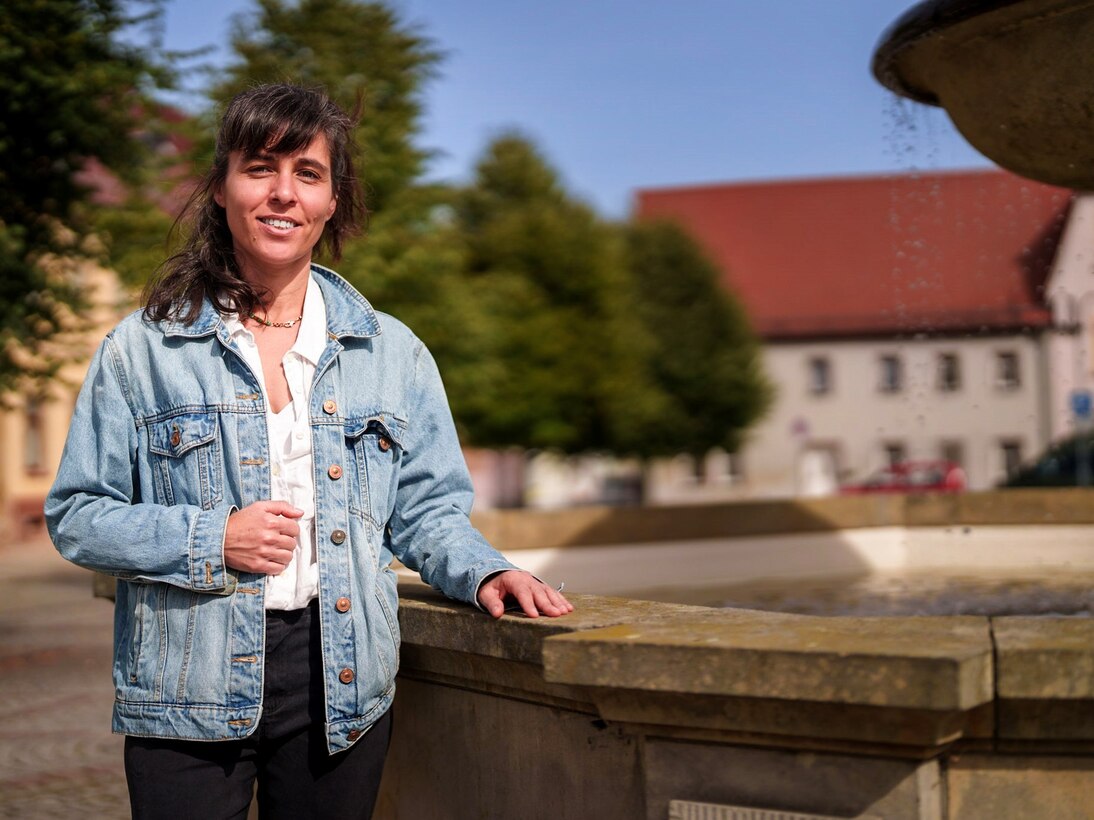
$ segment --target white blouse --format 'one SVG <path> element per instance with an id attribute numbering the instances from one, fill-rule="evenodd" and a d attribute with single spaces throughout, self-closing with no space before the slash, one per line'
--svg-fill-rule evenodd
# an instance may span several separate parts
<path id="1" fill-rule="evenodd" d="M 266 609 L 289 610 L 302 608 L 318 595 L 318 566 L 315 545 L 315 508 L 312 447 L 308 407 L 317 364 L 326 346 L 326 313 L 322 293 L 314 278 L 309 278 L 297 340 L 283 358 L 282 363 L 292 400 L 278 413 L 273 413 L 269 402 L 260 358 L 254 336 L 235 315 L 225 316 L 224 323 L 259 382 L 266 401 L 266 412 L 270 451 L 271 500 L 284 501 L 305 512 L 298 522 L 300 531 L 291 561 L 280 574 L 267 576 L 265 602 Z"/>

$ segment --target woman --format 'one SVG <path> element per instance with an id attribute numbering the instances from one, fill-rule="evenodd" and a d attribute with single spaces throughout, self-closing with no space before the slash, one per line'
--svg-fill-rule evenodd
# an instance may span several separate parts
<path id="1" fill-rule="evenodd" d="M 126 318 L 100 345 L 78 400 L 61 466 L 45 507 L 51 537 L 67 560 L 117 576 L 114 731 L 126 734 L 125 759 L 134 818 L 246 817 L 255 783 L 262 817 L 369 817 L 388 744 L 399 638 L 393 556 L 451 597 L 475 603 L 500 618 L 506 598 L 514 598 L 529 617 L 562 615 L 573 609 L 560 594 L 507 562 L 468 523 L 471 489 L 435 363 L 420 341 L 395 319 L 377 313 L 347 282 L 310 260 L 322 242 L 335 258 L 363 212 L 350 153 L 352 121 L 321 93 L 281 84 L 246 91 L 231 102 L 220 126 L 213 166 L 188 205 L 194 228 L 186 245 L 150 289 L 144 311 Z"/>

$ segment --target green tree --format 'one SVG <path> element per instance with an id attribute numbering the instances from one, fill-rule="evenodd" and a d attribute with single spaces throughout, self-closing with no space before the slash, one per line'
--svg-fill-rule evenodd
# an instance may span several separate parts
<path id="1" fill-rule="evenodd" d="M 468 249 L 454 217 L 457 192 L 442 186 L 427 185 L 406 189 L 393 203 L 371 218 L 367 239 L 350 245 L 337 269 L 375 305 L 405 322 L 428 345 L 438 362 L 450 397 L 458 404 L 463 397 L 476 392 L 492 367 L 484 356 L 491 330 L 484 308 L 467 278 Z"/>
<path id="2" fill-rule="evenodd" d="M 65 261 L 88 250 L 84 240 L 91 225 L 86 207 L 90 193 L 78 175 L 92 155 L 114 172 L 126 178 L 139 160 L 143 146 L 136 136 L 138 111 L 146 110 L 149 91 L 171 79 L 168 69 L 148 48 L 121 37 L 138 25 L 154 23 L 162 13 L 158 0 L 130 3 L 119 0 L 6 0 L 0 7 L 0 184 L 4 192 L 0 199 L 0 391 L 12 388 L 21 377 L 47 376 L 59 363 L 49 352 L 49 342 L 71 319 L 78 295 Z M 145 8 L 142 14 L 132 13 L 136 5 Z"/>
<path id="3" fill-rule="evenodd" d="M 622 248 L 614 232 L 583 204 L 567 197 L 553 170 L 526 139 L 510 133 L 492 142 L 477 167 L 475 182 L 460 198 L 455 225 L 466 248 L 466 296 L 474 301 L 481 329 L 477 337 L 477 357 L 461 390 L 452 395 L 453 408 L 470 442 L 482 446 L 548 448 L 570 453 L 598 450 L 631 450 L 661 408 L 663 398 L 646 374 L 646 345 L 628 302 Z"/>
<path id="4" fill-rule="evenodd" d="M 385 3 L 353 0 L 257 0 L 252 11 L 236 16 L 231 39 L 234 60 L 207 89 L 211 106 L 192 120 L 171 123 L 171 130 L 191 143 L 190 157 L 195 167 L 206 168 L 211 158 L 215 118 L 233 95 L 259 82 L 289 82 L 322 86 L 343 108 L 352 111 L 360 107 L 360 124 L 355 133 L 367 203 L 374 212 L 368 243 L 387 249 L 384 254 L 349 249 L 338 270 L 368 292 L 392 293 L 385 281 L 405 280 L 404 272 L 422 263 L 436 243 L 424 242 L 421 226 L 429 222 L 430 193 L 414 189 L 428 155 L 413 144 L 420 129 L 422 87 L 440 58 L 428 39 L 402 24 L 395 12 Z M 126 202 L 98 210 L 96 227 L 107 248 L 109 263 L 131 287 L 140 286 L 167 255 L 165 238 L 172 221 L 164 208 L 155 206 L 169 194 L 163 186 L 177 184 L 178 174 L 161 158 L 148 156 Z M 395 245 L 383 235 L 418 238 L 416 245 Z M 147 141 L 155 144 L 162 134 L 148 133 Z"/>
<path id="5" fill-rule="evenodd" d="M 478 327 L 471 319 L 474 305 L 466 302 L 460 284 L 464 263 L 463 247 L 442 215 L 450 210 L 451 192 L 444 188 L 417 184 L 429 155 L 414 143 L 421 129 L 423 86 L 434 74 L 441 55 L 427 36 L 405 25 L 388 3 L 354 0 L 257 0 L 255 11 L 236 17 L 232 39 L 235 61 L 208 90 L 215 107 L 221 107 L 238 92 L 258 82 L 289 82 L 321 86 L 347 111 L 359 110 L 360 118 L 355 134 L 359 166 L 370 216 L 366 240 L 348 243 L 336 268 L 379 308 L 398 315 L 428 342 L 445 369 L 446 381 L 460 383 L 454 368 L 469 358 L 474 339 L 460 329 Z M 207 163 L 212 144 L 207 140 L 196 152 L 202 165 Z"/>
<path id="6" fill-rule="evenodd" d="M 95 209 L 93 223 L 95 235 L 102 242 L 105 262 L 132 292 L 137 293 L 169 254 L 170 238 L 173 220 L 159 198 L 149 195 L 148 187 L 137 185 L 125 195 L 123 201 Z"/>
<path id="7" fill-rule="evenodd" d="M 422 85 L 433 73 L 440 56 L 428 38 L 403 24 L 394 10 L 386 3 L 351 0 L 257 0 L 257 11 L 236 18 L 231 41 L 237 60 L 226 69 L 222 80 L 211 86 L 210 97 L 222 105 L 238 92 L 258 82 L 287 82 L 322 86 L 344 109 L 353 111 L 360 101 L 360 124 L 356 133 L 366 182 L 366 202 L 371 209 L 379 210 L 420 176 L 428 155 L 414 146 L 420 128 Z"/>
<path id="8" fill-rule="evenodd" d="M 455 192 L 448 188 L 418 183 L 429 154 L 415 145 L 421 126 L 423 85 L 434 75 L 441 56 L 427 36 L 405 25 L 389 4 L 356 0 L 258 0 L 254 12 L 237 17 L 231 42 L 236 60 L 209 92 L 214 103 L 221 106 L 237 92 L 257 82 L 291 82 L 321 86 L 347 111 L 360 107 L 360 124 L 356 131 L 359 166 L 371 214 L 366 238 L 348 244 L 336 268 L 380 309 L 398 316 L 427 342 L 439 361 L 450 393 L 458 397 L 473 391 L 484 370 L 479 352 L 483 346 L 482 307 L 465 285 L 467 250 L 454 221 Z M 208 142 L 200 150 L 211 151 Z"/>
<path id="9" fill-rule="evenodd" d="M 669 222 L 642 222 L 625 227 L 633 294 L 646 335 L 655 345 L 650 365 L 659 388 L 672 399 L 671 416 L 662 429 L 672 429 L 672 435 L 648 438 L 641 451 L 648 456 L 688 453 L 698 457 L 717 447 L 736 452 L 746 428 L 761 417 L 771 403 L 772 389 L 761 371 L 760 346 L 738 301 L 719 284 L 719 271 L 685 230 Z"/>

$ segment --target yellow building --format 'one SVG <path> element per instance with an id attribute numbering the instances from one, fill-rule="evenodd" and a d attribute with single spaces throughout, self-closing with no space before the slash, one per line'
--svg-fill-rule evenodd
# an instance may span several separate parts
<path id="1" fill-rule="evenodd" d="M 105 334 L 132 305 L 132 300 L 114 273 L 91 262 L 82 262 L 75 272 L 89 305 L 81 323 L 82 329 L 58 339 L 72 359 L 45 388 L 41 395 L 31 392 L 7 394 L 0 403 L 0 525 L 8 544 L 28 539 L 43 533 L 43 503 L 59 464 L 76 398 L 91 355 Z"/>

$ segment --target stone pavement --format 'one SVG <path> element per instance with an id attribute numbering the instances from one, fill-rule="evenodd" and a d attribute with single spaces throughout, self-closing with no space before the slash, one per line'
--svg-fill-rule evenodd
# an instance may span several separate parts
<path id="1" fill-rule="evenodd" d="M 113 693 L 110 671 L 113 614 L 111 602 L 91 597 L 91 574 L 62 560 L 45 538 L 20 545 L 0 544 L 0 818 L 35 820 L 42 818 L 129 818 L 129 808 L 122 764 L 122 738 L 109 732 Z"/>

